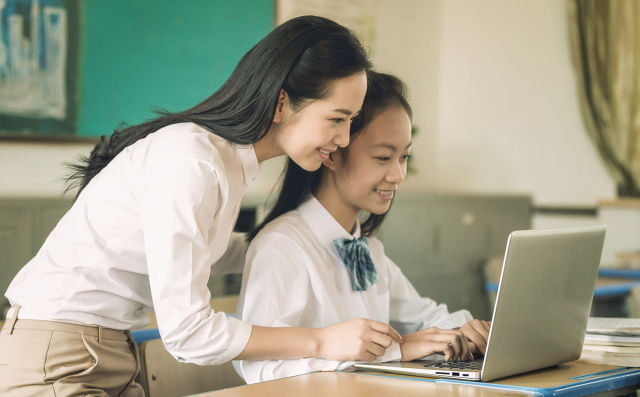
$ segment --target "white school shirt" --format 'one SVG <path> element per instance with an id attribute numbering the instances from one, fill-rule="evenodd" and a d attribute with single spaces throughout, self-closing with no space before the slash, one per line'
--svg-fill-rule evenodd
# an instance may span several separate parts
<path id="1" fill-rule="evenodd" d="M 332 242 L 337 238 L 356 238 L 360 236 L 359 224 L 353 236 L 347 232 L 317 200 L 312 196 L 296 209 L 273 220 L 251 242 L 247 252 L 238 312 L 240 318 L 255 325 L 280 327 L 289 326 L 322 327 L 357 318 L 367 318 L 391 324 L 400 334 L 407 334 L 433 326 L 448 329 L 459 327 L 472 319 L 471 314 L 465 310 L 449 313 L 446 306 L 420 296 L 398 267 L 385 254 L 381 240 L 369 238 L 371 256 L 379 280 L 365 291 L 353 291 L 349 275 Z M 328 371 L 344 369 L 354 363 L 310 358 L 296 360 L 240 361 L 233 362 L 248 384 L 317 371 Z M 395 341 L 379 360 L 384 361 L 398 360 L 402 357 L 399 346 Z"/>
<path id="2" fill-rule="evenodd" d="M 229 272 L 224 268 L 215 268 L 228 245 L 246 186 L 258 175 L 260 168 L 252 145 L 234 144 L 193 123 L 180 123 L 165 127 L 126 148 L 95 176 L 51 233 L 35 257 L 22 268 L 7 290 L 6 295 L 10 302 L 22 306 L 18 318 L 89 324 L 123 330 L 142 327 L 150 321 L 144 311 L 155 309 L 160 334 L 168 351 L 178 359 L 202 365 L 225 362 L 238 355 L 247 344 L 251 331 L 250 324 L 212 311 L 207 283 L 211 272 Z"/>

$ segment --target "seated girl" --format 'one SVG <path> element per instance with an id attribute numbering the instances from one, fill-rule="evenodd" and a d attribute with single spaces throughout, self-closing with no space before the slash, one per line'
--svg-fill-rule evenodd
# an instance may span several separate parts
<path id="1" fill-rule="evenodd" d="M 293 326 L 322 327 L 350 319 L 367 318 L 389 323 L 404 336 L 402 344 L 381 342 L 368 351 L 371 361 L 412 360 L 438 353 L 448 360 L 463 360 L 472 358 L 471 353 L 484 353 L 490 324 L 472 318 L 471 314 L 464 310 L 450 313 L 445 305 L 420 296 L 398 267 L 385 255 L 382 242 L 372 236 L 382 222 L 398 187 L 405 177 L 411 149 L 411 109 L 406 100 L 404 85 L 396 77 L 371 71 L 368 75 L 368 87 L 362 110 L 351 126 L 351 144 L 345 149 L 340 149 L 323 159 L 323 166 L 316 172 L 306 172 L 290 160 L 279 197 L 272 211 L 253 234 L 246 258 L 238 314 L 244 321 L 261 326 Z M 344 369 L 354 363 L 312 358 L 293 360 L 241 361 L 236 364 L 245 380 L 252 383 L 317 371 L 328 371 Z M 334 345 L 334 350 L 348 352 L 356 347 Z M 361 212 L 370 214 L 363 223 L 358 222 Z M 346 117 L 330 120 L 338 124 L 348 122 Z"/>

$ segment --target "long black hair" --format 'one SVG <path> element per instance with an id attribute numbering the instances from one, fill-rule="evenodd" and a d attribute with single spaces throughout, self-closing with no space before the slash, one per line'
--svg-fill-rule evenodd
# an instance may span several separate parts
<path id="1" fill-rule="evenodd" d="M 78 187 L 78 195 L 95 175 L 109 163 L 114 157 L 128 146 L 165 126 L 182 122 L 193 122 L 230 141 L 242 144 L 256 143 L 270 128 L 275 112 L 278 98 L 281 88 L 287 92 L 294 111 L 298 111 L 312 100 L 325 98 L 333 81 L 369 69 L 371 65 L 361 43 L 350 30 L 328 19 L 315 16 L 302 16 L 288 21 L 278 26 L 244 55 L 226 82 L 207 99 L 187 110 L 174 113 L 159 111 L 159 117 L 139 124 L 116 129 L 108 139 L 103 135 L 88 157 L 81 158 L 77 164 L 69 164 L 71 172 L 67 179 L 67 190 Z"/>
<path id="2" fill-rule="evenodd" d="M 350 128 L 350 135 L 351 139 L 362 130 L 380 113 L 391 106 L 401 106 L 412 119 L 412 110 L 408 102 L 405 84 L 395 76 L 368 70 L 367 75 L 367 91 L 361 111 L 353 121 Z M 284 178 L 276 201 L 273 207 L 261 224 L 248 234 L 248 239 L 252 240 L 265 225 L 279 216 L 298 207 L 309 195 L 316 192 L 320 183 L 323 167 L 315 171 L 310 172 L 303 169 L 289 158 L 284 172 Z M 381 224 L 386 214 L 375 214 L 371 213 L 361 225 L 361 234 L 370 237 Z M 344 150 L 348 151 L 348 147 L 338 150 Z"/>

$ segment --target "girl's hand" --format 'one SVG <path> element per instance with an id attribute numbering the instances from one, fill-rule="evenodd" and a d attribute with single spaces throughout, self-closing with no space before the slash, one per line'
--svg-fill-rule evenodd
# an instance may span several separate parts
<path id="1" fill-rule="evenodd" d="M 318 352 L 317 357 L 331 360 L 344 361 L 374 361 L 376 357 L 384 354 L 386 349 L 391 345 L 393 340 L 402 344 L 402 338 L 398 332 L 389 325 L 378 321 L 363 319 L 352 320 L 317 329 L 318 339 Z"/>
<path id="2" fill-rule="evenodd" d="M 446 361 L 452 360 L 457 361 L 473 359 L 467 341 L 462 331 L 441 329 L 436 327 L 432 327 L 408 335 L 404 335 L 404 342 L 401 346 L 402 357 L 402 361 L 410 361 L 434 354 L 443 354 Z"/>
<path id="3" fill-rule="evenodd" d="M 475 319 L 463 325 L 460 329 L 469 343 L 472 353 L 476 353 L 485 354 L 486 350 L 490 327 L 491 323 L 483 320 Z"/>

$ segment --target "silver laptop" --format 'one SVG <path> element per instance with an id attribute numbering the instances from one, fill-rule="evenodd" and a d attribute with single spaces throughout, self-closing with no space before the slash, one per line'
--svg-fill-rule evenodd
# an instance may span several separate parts
<path id="1" fill-rule="evenodd" d="M 363 363 L 354 364 L 357 368 L 390 372 L 412 375 L 486 381 L 526 372 L 578 359 L 581 353 L 595 285 L 605 234 L 605 226 L 580 227 L 516 231 L 509 235 L 497 294 L 494 308 L 486 353 L 483 360 L 455 363 L 442 361 L 424 360 L 409 362 Z M 463 364 L 459 369 L 455 364 Z M 468 367 L 477 365 L 476 369 Z"/>

